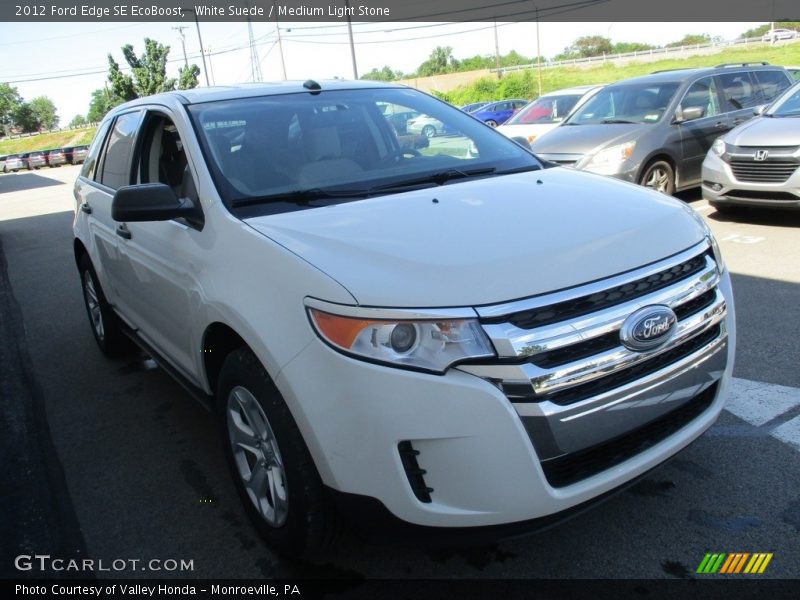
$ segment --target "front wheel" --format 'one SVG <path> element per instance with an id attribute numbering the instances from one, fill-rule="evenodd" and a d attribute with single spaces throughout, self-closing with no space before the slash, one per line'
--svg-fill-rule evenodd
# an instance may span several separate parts
<path id="1" fill-rule="evenodd" d="M 672 195 L 674 191 L 674 171 L 670 164 L 665 161 L 660 160 L 652 163 L 648 166 L 640 180 L 639 184 L 667 195 Z"/>
<path id="2" fill-rule="evenodd" d="M 423 135 L 424 135 L 428 138 L 433 138 L 436 134 L 436 130 L 434 126 L 430 125 L 425 125 L 422 129 L 421 131 Z"/>
<path id="3" fill-rule="evenodd" d="M 336 516 L 325 503 L 323 484 L 300 432 L 283 398 L 257 357 L 249 349 L 242 348 L 233 352 L 225 359 L 220 373 L 217 395 L 219 419 L 226 455 L 236 488 L 255 527 L 274 550 L 289 557 L 300 558 L 314 555 L 331 542 Z"/>
<path id="4" fill-rule="evenodd" d="M 485 124 L 493 128 L 497 127 L 498 123 L 494 120 L 493 119 L 489 119 L 485 121 Z"/>

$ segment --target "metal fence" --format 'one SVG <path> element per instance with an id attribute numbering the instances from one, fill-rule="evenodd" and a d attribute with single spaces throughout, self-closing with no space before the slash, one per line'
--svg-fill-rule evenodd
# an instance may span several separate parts
<path id="1" fill-rule="evenodd" d="M 759 37 L 745 38 L 729 41 L 720 41 L 682 46 L 657 48 L 626 53 L 606 54 L 599 56 L 579 58 L 556 61 L 549 60 L 541 62 L 541 68 L 547 68 L 595 63 L 602 63 L 613 60 L 628 59 L 656 56 L 666 56 L 679 54 L 683 52 L 692 52 L 702 49 L 718 49 L 740 45 L 746 46 L 755 43 L 765 43 L 760 35 Z M 519 65 L 491 69 L 492 73 L 502 74 L 510 72 L 537 68 L 537 63 Z"/>

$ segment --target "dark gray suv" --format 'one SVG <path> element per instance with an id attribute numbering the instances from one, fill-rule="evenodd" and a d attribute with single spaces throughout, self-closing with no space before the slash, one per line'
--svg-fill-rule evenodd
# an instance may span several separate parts
<path id="1" fill-rule="evenodd" d="M 791 75 L 781 67 L 749 63 L 708 68 L 664 71 L 626 80 L 607 86 L 569 117 L 561 126 L 533 144 L 532 149 L 539 157 L 562 165 L 613 176 L 649 187 L 667 194 L 699 185 L 701 180 L 701 165 L 709 148 L 717 137 L 753 116 L 753 108 L 770 102 L 792 84 Z"/>

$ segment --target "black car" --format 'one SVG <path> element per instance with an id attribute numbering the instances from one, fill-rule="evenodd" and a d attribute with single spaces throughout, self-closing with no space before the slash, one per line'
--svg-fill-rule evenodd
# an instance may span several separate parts
<path id="1" fill-rule="evenodd" d="M 792 84 L 791 76 L 784 68 L 763 63 L 738 63 L 706 68 L 663 71 L 621 81 L 606 87 L 570 115 L 560 126 L 532 144 L 531 148 L 539 157 L 552 162 L 641 184 L 667 194 L 699 185 L 701 181 L 701 165 L 714 140 L 737 125 L 751 118 L 755 107 L 768 104 Z"/>

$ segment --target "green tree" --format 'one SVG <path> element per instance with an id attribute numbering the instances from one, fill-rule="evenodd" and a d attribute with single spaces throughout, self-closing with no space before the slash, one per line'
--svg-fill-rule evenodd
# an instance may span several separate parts
<path id="1" fill-rule="evenodd" d="M 72 120 L 68 123 L 70 127 L 79 127 L 87 124 L 87 119 L 82 115 L 79 114 L 74 116 Z"/>
<path id="2" fill-rule="evenodd" d="M 380 81 L 394 81 L 402 77 L 402 73 L 398 71 L 396 72 L 391 69 L 388 65 L 384 65 L 384 67 L 379 70 L 375 68 L 361 76 L 361 79 Z"/>
<path id="3" fill-rule="evenodd" d="M 633 52 L 645 51 L 653 49 L 656 49 L 656 46 L 644 43 L 636 42 L 620 42 L 613 44 L 612 53 L 617 54 L 623 54 Z"/>
<path id="4" fill-rule="evenodd" d="M 198 78 L 201 71 L 197 65 L 193 64 L 186 67 L 182 67 L 179 69 L 179 73 L 177 85 L 177 89 L 183 90 L 196 88 L 198 85 Z"/>
<path id="5" fill-rule="evenodd" d="M 22 99 L 19 94 L 16 88 L 6 83 L 0 83 L 0 133 L 7 134 L 12 122 L 14 110 L 22 103 Z"/>
<path id="6" fill-rule="evenodd" d="M 131 74 L 123 73 L 111 54 L 108 54 L 109 69 L 108 78 L 111 85 L 111 96 L 113 100 L 129 101 L 139 97 L 147 96 L 175 89 L 178 82 L 175 78 L 168 78 L 166 74 L 166 63 L 170 47 L 149 38 L 144 38 L 145 48 L 141 56 L 136 55 L 131 44 L 127 44 L 122 47 L 123 56 L 131 70 Z M 180 70 L 180 89 L 188 89 L 197 85 L 197 78 L 200 72 L 199 68 L 195 65 L 191 65 Z"/>
<path id="7" fill-rule="evenodd" d="M 600 56 L 611 53 L 613 49 L 610 39 L 599 35 L 585 36 L 576 39 L 572 44 L 571 51 L 581 57 L 589 57 Z"/>
<path id="8" fill-rule="evenodd" d="M 687 34 L 680 40 L 669 43 L 665 46 L 670 47 L 690 46 L 694 45 L 710 43 L 711 39 L 710 34 Z"/>
<path id="9" fill-rule="evenodd" d="M 35 119 L 38 123 L 40 129 L 54 129 L 58 124 L 59 120 L 54 103 L 47 96 L 40 96 L 31 100 L 29 104 Z"/>
<path id="10" fill-rule="evenodd" d="M 417 68 L 417 75 L 422 77 L 427 76 L 452 72 L 458 70 L 459 65 L 459 61 L 453 57 L 452 51 L 452 47 L 437 47 L 431 53 L 430 57 Z"/>
<path id="11" fill-rule="evenodd" d="M 22 102 L 16 106 L 12 114 L 13 125 L 24 133 L 32 133 L 38 131 L 40 127 L 40 123 L 37 121 L 36 116 L 30 104 L 26 102 Z"/>
<path id="12" fill-rule="evenodd" d="M 108 89 L 101 88 L 94 90 L 91 94 L 91 98 L 89 107 L 86 118 L 88 122 L 99 122 L 111 108 L 122 102 L 122 100 L 112 98 Z"/>

